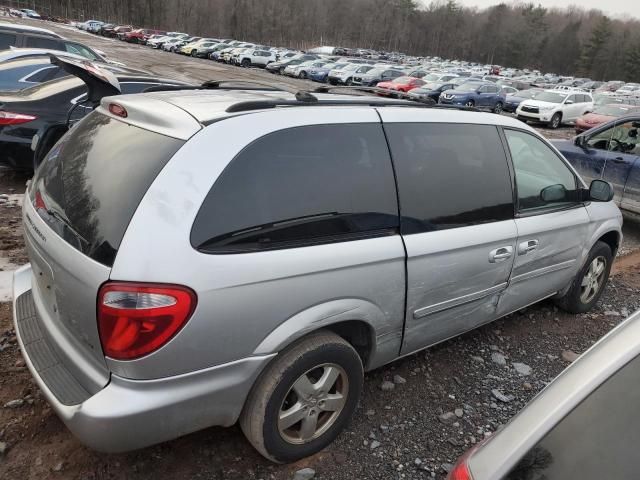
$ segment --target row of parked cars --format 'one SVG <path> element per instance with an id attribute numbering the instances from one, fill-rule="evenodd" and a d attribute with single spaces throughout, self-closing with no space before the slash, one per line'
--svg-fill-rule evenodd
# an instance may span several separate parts
<path id="1" fill-rule="evenodd" d="M 22 209 L 30 263 L 16 272 L 13 285 L 16 335 L 27 366 L 55 412 L 83 442 L 99 450 L 125 452 L 214 425 L 230 426 L 238 421 L 251 444 L 272 462 L 291 462 L 318 452 L 337 437 L 357 408 L 364 372 L 550 297 L 567 312 L 589 312 L 601 296 L 621 240 L 621 216 L 612 199 L 625 208 L 640 210 L 639 117 L 628 115 L 566 141 L 550 142 L 518 119 L 479 112 L 474 107 L 493 109 L 505 95 L 499 82 L 420 67 L 417 71 L 350 61 L 336 71 L 373 67 L 361 75 L 341 76 L 365 89 L 365 74 L 377 68 L 402 74 L 375 83 L 375 96 L 356 95 L 345 89 L 327 93 L 327 85 L 295 93 L 244 81 L 191 85 L 76 56 L 66 50 L 38 50 L 0 62 L 0 67 L 29 59 L 55 71 L 58 77 L 0 92 L 0 153 L 2 160 L 29 159 L 36 170 Z M 611 397 L 620 413 L 633 407 L 639 319 L 634 317 L 576 363 L 504 429 L 464 457 L 450 473 L 453 480 L 568 478 L 580 467 L 580 478 L 624 478 L 637 434 L 629 411 L 611 428 Z M 434 96 L 433 83 L 460 82 L 420 104 L 403 98 L 420 88 Z M 576 90 L 542 90 L 560 95 L 587 95 Z M 343 62 L 322 55 L 310 61 Z"/>

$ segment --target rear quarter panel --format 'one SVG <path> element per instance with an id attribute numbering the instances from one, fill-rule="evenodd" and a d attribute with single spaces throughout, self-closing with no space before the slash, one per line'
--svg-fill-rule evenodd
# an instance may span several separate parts
<path id="1" fill-rule="evenodd" d="M 111 280 L 171 283 L 189 286 L 198 293 L 198 305 L 193 316 L 182 330 L 163 348 L 144 358 L 128 362 L 108 361 L 114 373 L 131 378 L 155 378 L 192 371 L 255 355 L 276 352 L 306 332 L 343 320 L 360 320 L 369 324 L 380 347 L 375 354 L 384 356 L 383 363 L 395 357 L 399 352 L 404 313 L 404 249 L 399 235 L 365 240 L 284 250 L 227 255 L 211 255 L 198 252 L 190 244 L 190 234 L 195 217 L 215 180 L 232 158 L 253 140 L 273 131 L 301 125 L 347 123 L 380 123 L 378 115 L 371 108 L 315 109 L 312 116 L 307 108 L 290 108 L 240 116 L 215 123 L 194 136 L 175 156 L 160 174 L 143 199 L 126 232 L 111 274 Z"/>

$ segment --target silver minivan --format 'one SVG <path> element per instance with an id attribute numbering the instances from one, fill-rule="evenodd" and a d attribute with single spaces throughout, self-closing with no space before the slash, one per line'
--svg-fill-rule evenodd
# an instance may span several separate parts
<path id="1" fill-rule="evenodd" d="M 116 452 L 144 447 L 214 425 L 229 426 L 238 421 L 251 444 L 268 459 L 285 463 L 313 454 L 330 443 L 342 430 L 357 406 L 364 373 L 552 296 L 568 312 L 586 312 L 599 300 L 621 239 L 622 216 L 612 201 L 612 186 L 598 179 L 588 188 L 561 155 L 530 127 L 508 117 L 458 109 L 427 107 L 405 101 L 337 94 L 290 94 L 271 90 L 224 88 L 218 84 L 214 90 L 163 91 L 105 98 L 100 107 L 69 131 L 46 157 L 28 188 L 23 215 L 30 264 L 15 272 L 14 313 L 17 335 L 26 363 L 54 410 L 81 441 L 98 450 Z"/>

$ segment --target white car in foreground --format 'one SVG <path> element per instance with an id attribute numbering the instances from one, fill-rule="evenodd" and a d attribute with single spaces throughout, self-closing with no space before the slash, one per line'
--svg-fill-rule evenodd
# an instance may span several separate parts
<path id="1" fill-rule="evenodd" d="M 593 110 L 594 106 L 593 96 L 588 92 L 580 91 L 548 90 L 539 94 L 533 99 L 523 101 L 517 108 L 516 113 L 519 120 L 524 121 L 533 121 L 545 123 L 551 128 L 558 128 L 561 124 L 574 121 L 579 117 Z"/>

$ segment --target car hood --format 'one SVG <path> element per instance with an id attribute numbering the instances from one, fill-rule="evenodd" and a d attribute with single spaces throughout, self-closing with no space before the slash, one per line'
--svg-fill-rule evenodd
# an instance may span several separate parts
<path id="1" fill-rule="evenodd" d="M 548 102 L 536 100 L 528 100 L 521 102 L 520 106 L 541 107 L 548 107 L 555 108 L 559 106 L 560 106 L 560 104 L 551 102 Z"/>
<path id="2" fill-rule="evenodd" d="M 121 93 L 120 85 L 115 75 L 111 72 L 98 66 L 98 65 L 89 61 L 83 61 L 67 58 L 58 57 L 55 55 L 50 55 L 50 59 L 51 63 L 58 66 L 71 75 L 78 77 L 87 85 L 88 91 L 88 100 L 94 103 L 99 103 L 102 98 L 107 96 L 118 95 Z"/>
<path id="3" fill-rule="evenodd" d="M 595 126 L 609 121 L 614 119 L 617 117 L 612 116 L 594 113 L 589 113 L 577 119 L 586 124 Z"/>
<path id="4" fill-rule="evenodd" d="M 511 103 L 520 103 L 527 100 L 526 98 L 513 95 L 511 95 L 506 97 L 506 102 Z"/>
<path id="5" fill-rule="evenodd" d="M 455 90 L 447 90 L 441 93 L 448 95 L 465 96 L 472 94 L 474 92 L 472 92 L 457 90 L 453 89 Z"/>

